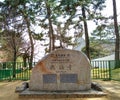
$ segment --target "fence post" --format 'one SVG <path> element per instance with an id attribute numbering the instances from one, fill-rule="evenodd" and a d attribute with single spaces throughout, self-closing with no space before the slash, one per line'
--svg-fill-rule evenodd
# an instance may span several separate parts
<path id="1" fill-rule="evenodd" d="M 113 79 L 112 78 L 112 77 L 111 73 L 112 75 L 111 71 L 110 60 L 108 61 L 109 73 L 109 80 Z"/>

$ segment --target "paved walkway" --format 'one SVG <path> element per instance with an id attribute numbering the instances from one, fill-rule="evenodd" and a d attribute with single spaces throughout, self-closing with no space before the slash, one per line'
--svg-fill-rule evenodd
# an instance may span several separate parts
<path id="1" fill-rule="evenodd" d="M 108 96 L 109 96 L 109 100 L 120 100 L 120 82 L 117 81 L 101 81 L 101 80 L 95 80 L 95 82 L 99 83 L 103 88 L 104 91 L 108 92 L 109 94 Z M 115 98 L 113 99 L 113 98 Z M 112 99 L 111 99 L 112 98 Z"/>

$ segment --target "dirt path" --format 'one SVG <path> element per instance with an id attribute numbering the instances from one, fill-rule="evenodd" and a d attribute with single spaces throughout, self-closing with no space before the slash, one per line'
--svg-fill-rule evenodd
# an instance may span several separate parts
<path id="1" fill-rule="evenodd" d="M 15 90 L 16 86 L 20 86 L 23 82 L 24 81 L 15 81 L 9 82 L 5 81 L 7 82 L 0 82 L 0 100 L 120 100 L 120 98 L 115 98 L 115 95 L 113 95 L 109 94 L 109 97 L 95 98 L 58 98 L 52 99 L 48 98 L 46 99 L 40 98 L 42 99 L 38 98 L 19 98 L 18 93 L 15 93 Z"/>
<path id="2" fill-rule="evenodd" d="M 96 80 L 97 84 L 98 82 L 108 94 L 108 98 L 110 98 L 107 100 L 120 100 L 120 82 L 118 81 L 106 81 Z"/>

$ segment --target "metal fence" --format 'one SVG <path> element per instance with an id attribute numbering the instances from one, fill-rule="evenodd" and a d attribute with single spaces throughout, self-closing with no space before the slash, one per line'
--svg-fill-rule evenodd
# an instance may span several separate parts
<path id="1" fill-rule="evenodd" d="M 92 78 L 95 79 L 111 80 L 116 80 L 120 81 L 120 61 L 110 60 L 105 60 L 103 61 L 91 61 L 92 68 L 91 73 Z"/>
<path id="2" fill-rule="evenodd" d="M 91 77 L 94 79 L 112 80 L 116 80 L 120 81 L 120 61 L 110 61 L 104 60 L 106 61 L 91 61 L 91 67 L 92 65 L 91 72 Z M 13 70 L 14 68 L 13 69 L 14 62 L 4 62 L 0 63 L 0 80 L 29 80 L 30 78 L 31 73 L 31 69 L 29 67 L 29 63 L 26 63 L 26 67 L 25 67 L 23 62 L 16 62 L 15 72 L 15 74 Z M 31 65 L 34 66 L 36 63 L 35 62 Z"/>
<path id="3" fill-rule="evenodd" d="M 0 63 L 0 80 L 29 80 L 30 79 L 31 71 L 30 66 L 29 68 L 29 64 L 27 61 L 26 66 L 27 67 L 25 67 L 23 62 L 16 62 L 16 66 L 17 67 L 13 68 L 14 64 L 14 62 L 4 62 Z M 36 63 L 35 62 L 31 65 L 34 66 Z M 15 72 L 13 71 L 15 68 Z"/>

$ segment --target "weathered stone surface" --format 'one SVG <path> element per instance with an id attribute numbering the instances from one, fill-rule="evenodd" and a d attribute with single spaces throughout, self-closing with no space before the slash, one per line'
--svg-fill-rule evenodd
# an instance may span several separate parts
<path id="1" fill-rule="evenodd" d="M 29 84 L 29 89 L 32 90 L 38 90 L 55 91 L 72 90 L 87 90 L 91 89 L 91 79 L 90 72 L 91 66 L 88 59 L 87 58 L 82 52 L 74 50 L 64 49 L 60 49 L 55 51 L 54 51 L 46 56 L 38 62 L 34 68 L 32 69 L 32 73 Z"/>

